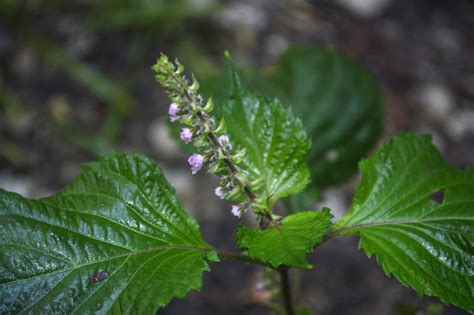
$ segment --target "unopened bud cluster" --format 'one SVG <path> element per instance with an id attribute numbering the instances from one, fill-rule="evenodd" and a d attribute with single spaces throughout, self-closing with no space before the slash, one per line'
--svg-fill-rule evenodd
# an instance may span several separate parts
<path id="1" fill-rule="evenodd" d="M 152 69 L 156 72 L 156 79 L 166 90 L 172 102 L 168 111 L 171 122 L 179 122 L 187 127 L 181 130 L 180 137 L 183 142 L 191 144 L 197 149 L 198 153 L 191 155 L 188 159 L 192 174 L 196 174 L 205 164 L 208 168 L 208 172 L 216 174 L 220 177 L 218 186 L 215 190 L 216 195 L 223 199 L 242 199 L 241 197 L 246 195 L 249 201 L 232 206 L 231 213 L 239 217 L 252 206 L 256 198 L 249 187 L 250 183 L 244 171 L 236 165 L 241 161 L 245 154 L 244 150 L 237 152 L 232 152 L 232 146 L 229 137 L 225 133 L 225 125 L 222 119 L 218 125 L 211 113 L 214 107 L 211 97 L 205 102 L 204 98 L 199 92 L 199 83 L 193 75 L 189 81 L 184 74 L 184 68 L 177 60 L 172 64 L 166 55 L 161 55 Z"/>

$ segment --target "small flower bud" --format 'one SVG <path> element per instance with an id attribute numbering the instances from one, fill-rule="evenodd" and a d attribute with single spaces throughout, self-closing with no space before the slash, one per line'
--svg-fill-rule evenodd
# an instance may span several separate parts
<path id="1" fill-rule="evenodd" d="M 191 168 L 192 173 L 193 175 L 197 173 L 202 167 L 203 166 L 204 158 L 202 155 L 198 154 L 193 154 L 188 158 L 188 162 Z"/>
<path id="2" fill-rule="evenodd" d="M 228 136 L 224 134 L 224 135 L 219 136 L 218 139 L 218 143 L 223 147 L 230 148 L 232 147 L 230 143 L 229 137 Z"/>
<path id="3" fill-rule="evenodd" d="M 239 206 L 233 205 L 231 209 L 231 213 L 235 216 L 239 218 L 243 215 L 242 214 Z"/>
<path id="4" fill-rule="evenodd" d="M 188 128 L 183 128 L 180 134 L 180 138 L 183 142 L 187 144 L 190 143 L 193 137 L 193 132 Z"/>
<path id="5" fill-rule="evenodd" d="M 215 190 L 215 195 L 219 197 L 221 199 L 223 199 L 225 193 L 223 189 L 221 188 L 223 187 L 217 187 Z"/>
<path id="6" fill-rule="evenodd" d="M 171 122 L 174 122 L 179 119 L 179 118 L 178 114 L 180 110 L 177 104 L 176 103 L 172 103 L 169 107 L 168 113 L 169 113 L 170 118 Z"/>

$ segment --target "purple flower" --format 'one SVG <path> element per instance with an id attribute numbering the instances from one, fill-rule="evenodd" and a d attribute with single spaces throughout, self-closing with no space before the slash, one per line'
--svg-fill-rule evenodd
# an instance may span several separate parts
<path id="1" fill-rule="evenodd" d="M 240 210 L 240 207 L 235 205 L 233 205 L 231 211 L 232 214 L 237 217 L 239 218 L 243 215 L 242 214 Z"/>
<path id="2" fill-rule="evenodd" d="M 222 199 L 223 199 L 224 193 L 225 193 L 223 189 L 221 188 L 223 187 L 217 187 L 215 190 L 215 195 Z"/>
<path id="3" fill-rule="evenodd" d="M 187 128 L 183 128 L 180 134 L 180 137 L 183 142 L 187 144 L 191 142 L 193 135 L 191 129 Z"/>
<path id="4" fill-rule="evenodd" d="M 172 103 L 169 107 L 168 113 L 169 113 L 170 118 L 171 122 L 174 122 L 179 119 L 178 113 L 180 110 L 177 104 L 176 103 Z"/>
<path id="5" fill-rule="evenodd" d="M 192 173 L 193 175 L 197 173 L 202 167 L 203 166 L 204 158 L 202 155 L 198 154 L 193 154 L 188 158 L 188 162 L 191 168 Z"/>
<path id="6" fill-rule="evenodd" d="M 229 138 L 227 135 L 222 135 L 218 137 L 218 142 L 221 146 L 226 147 L 232 148 L 231 147 L 231 146 Z"/>

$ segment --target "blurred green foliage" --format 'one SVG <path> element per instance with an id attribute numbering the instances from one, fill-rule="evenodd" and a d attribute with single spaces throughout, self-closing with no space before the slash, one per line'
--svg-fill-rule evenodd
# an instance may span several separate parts
<path id="1" fill-rule="evenodd" d="M 0 0 L 0 17 L 14 37 L 15 43 L 19 47 L 27 47 L 43 62 L 75 83 L 87 93 L 96 98 L 104 107 L 105 114 L 98 132 L 86 128 L 69 115 L 57 115 L 58 107 L 51 109 L 48 125 L 59 135 L 86 152 L 95 156 L 111 152 L 122 130 L 123 122 L 138 105 L 136 91 L 138 83 L 136 75 L 149 64 L 144 62 L 147 54 L 157 38 L 175 38 L 177 49 L 183 52 L 190 52 L 184 20 L 208 16 L 217 6 L 215 1 L 176 0 L 172 1 L 128 0 L 87 1 L 32 0 L 28 1 Z M 100 37 L 119 36 L 124 32 L 131 33 L 137 39 L 130 43 L 120 43 L 126 46 L 130 57 L 123 69 L 121 77 L 111 76 L 106 69 L 101 69 L 86 61 L 84 57 L 69 51 L 66 43 L 57 40 L 57 33 L 61 33 L 61 29 L 48 30 L 55 24 L 48 25 L 41 20 L 43 16 L 55 22 L 56 17 L 77 17 L 82 30 Z M 8 113 L 21 108 L 25 111 L 35 111 L 33 104 L 11 88 L 7 82 L 0 91 L 0 111 Z M 69 112 L 75 103 L 62 104 L 62 111 Z M 1 140 L 3 146 L 5 141 Z"/>
<path id="2" fill-rule="evenodd" d="M 105 0 L 97 3 L 94 7 L 94 12 L 92 21 L 94 25 L 100 29 L 112 31 L 126 29 L 135 28 L 154 29 L 170 22 L 174 24 L 174 21 L 178 22 L 184 18 L 197 17 L 209 14 L 216 6 L 215 1 L 170 0 Z"/>

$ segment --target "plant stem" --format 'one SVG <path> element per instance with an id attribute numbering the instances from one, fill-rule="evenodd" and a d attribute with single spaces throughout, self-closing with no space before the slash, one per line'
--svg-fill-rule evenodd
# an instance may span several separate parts
<path id="1" fill-rule="evenodd" d="M 282 266 L 278 268 L 278 270 L 280 275 L 281 289 L 284 304 L 286 312 L 286 315 L 293 315 L 295 314 L 293 302 L 291 293 L 291 289 L 289 275 L 289 268 L 285 266 Z"/>
<path id="2" fill-rule="evenodd" d="M 249 263 L 258 265 L 263 266 L 267 268 L 272 268 L 272 267 L 257 259 L 255 259 L 243 254 L 230 252 L 223 250 L 216 250 L 220 259 L 222 260 L 226 260 L 230 259 L 233 260 L 237 260 Z"/>
<path id="3" fill-rule="evenodd" d="M 323 241 L 325 242 L 337 236 L 339 236 L 339 231 L 329 230 L 331 231 L 326 232 L 323 236 Z"/>

